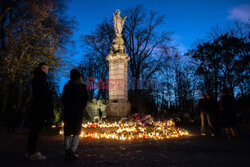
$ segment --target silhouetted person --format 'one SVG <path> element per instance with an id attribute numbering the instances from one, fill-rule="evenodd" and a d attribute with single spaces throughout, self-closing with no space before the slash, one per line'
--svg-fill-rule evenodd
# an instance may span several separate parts
<path id="1" fill-rule="evenodd" d="M 30 114 L 31 128 L 28 136 L 27 149 L 26 157 L 32 160 L 45 160 L 47 157 L 43 155 L 39 152 L 37 150 L 37 146 L 39 135 L 44 125 L 45 121 L 51 119 L 53 116 L 53 105 L 52 98 L 50 93 L 48 84 L 47 79 L 47 75 L 49 70 L 49 66 L 45 63 L 40 63 L 34 72 L 34 76 L 32 80 L 32 89 L 33 99 L 32 108 Z"/>
<path id="2" fill-rule="evenodd" d="M 230 94 L 230 90 L 227 88 L 226 88 L 221 91 L 221 98 L 219 102 L 220 115 L 221 119 L 221 124 L 222 126 L 225 130 L 225 132 L 228 138 L 234 137 L 235 138 L 239 137 L 238 130 L 239 130 L 238 127 L 235 112 L 236 109 L 234 97 Z"/>
<path id="3" fill-rule="evenodd" d="M 206 121 L 207 119 L 208 126 L 211 132 L 211 135 L 214 136 L 214 131 L 212 121 L 211 114 L 211 110 L 208 109 L 207 101 L 206 96 L 204 93 L 199 101 L 198 108 L 198 109 L 201 113 L 201 135 L 206 135 L 205 131 L 206 127 L 205 124 L 206 126 Z"/>
<path id="4" fill-rule="evenodd" d="M 212 128 L 209 128 L 212 130 L 212 134 L 216 134 L 216 136 L 219 132 L 219 128 L 217 124 L 217 120 L 218 106 L 216 99 L 213 98 L 211 94 L 208 93 L 206 97 L 206 101 L 207 113 L 211 114 L 210 115 L 210 121 L 212 124 Z"/>
<path id="5" fill-rule="evenodd" d="M 78 146 L 79 137 L 81 130 L 81 126 L 83 118 L 83 113 L 84 109 L 86 106 L 88 98 L 86 87 L 83 83 L 79 70 L 73 69 L 70 73 L 70 79 L 68 83 L 64 86 L 63 92 L 62 99 L 64 106 L 63 116 L 64 126 L 64 133 L 65 159 L 69 159 L 70 160 L 75 159 L 79 156 L 75 153 Z M 72 140 L 70 138 L 71 135 L 73 135 Z"/>

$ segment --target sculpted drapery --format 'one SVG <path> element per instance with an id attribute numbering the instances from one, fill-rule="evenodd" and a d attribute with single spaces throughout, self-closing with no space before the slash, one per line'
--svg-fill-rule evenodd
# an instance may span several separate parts
<path id="1" fill-rule="evenodd" d="M 123 33 L 122 32 L 123 26 L 125 21 L 127 17 L 126 16 L 123 20 L 120 15 L 120 11 L 118 10 L 116 10 L 115 15 L 113 12 L 113 20 L 115 32 L 116 35 L 119 34 Z"/>

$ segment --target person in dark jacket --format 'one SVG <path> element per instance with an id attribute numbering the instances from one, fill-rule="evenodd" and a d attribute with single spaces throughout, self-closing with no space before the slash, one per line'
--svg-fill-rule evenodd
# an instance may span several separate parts
<path id="1" fill-rule="evenodd" d="M 208 108 L 208 101 L 206 97 L 206 94 L 203 94 L 200 100 L 199 99 L 198 109 L 201 113 L 201 135 L 206 135 L 205 130 L 206 129 L 205 124 L 207 119 L 208 126 L 211 132 L 211 135 L 214 136 L 214 129 L 212 121 L 212 117 L 211 113 L 212 109 L 210 108 Z"/>
<path id="2" fill-rule="evenodd" d="M 221 119 L 220 120 L 221 124 L 225 130 L 225 132 L 228 138 L 238 138 L 239 136 L 239 131 L 237 123 L 236 114 L 235 115 L 236 105 L 234 98 L 230 93 L 230 89 L 226 88 L 221 91 L 221 98 L 219 102 L 220 116 Z"/>
<path id="3" fill-rule="evenodd" d="M 75 69 L 72 69 L 70 73 L 70 78 L 69 82 L 65 85 L 63 90 L 62 101 L 64 105 L 63 119 L 64 123 L 64 133 L 65 139 L 64 137 L 65 153 L 65 159 L 74 159 L 78 157 L 79 156 L 75 153 L 78 146 L 79 137 L 81 130 L 81 126 L 83 118 L 83 112 L 86 106 L 88 98 L 87 90 L 86 87 L 81 79 L 81 76 L 79 71 Z M 70 135 L 73 135 L 72 140 L 70 140 Z"/>
<path id="4" fill-rule="evenodd" d="M 45 63 L 43 62 L 38 65 L 34 72 L 34 76 L 32 80 L 32 89 L 33 99 L 32 108 L 30 114 L 30 116 L 31 128 L 28 136 L 27 149 L 26 157 L 32 160 L 45 160 L 47 157 L 43 155 L 39 152 L 37 150 L 37 146 L 39 135 L 46 120 L 52 119 L 53 115 L 53 109 L 52 96 L 51 96 L 47 80 L 48 70 L 49 72 L 49 66 Z"/>
<path id="5" fill-rule="evenodd" d="M 212 131 L 212 135 L 213 133 L 217 135 L 219 134 L 219 129 L 217 121 L 218 105 L 217 100 L 215 98 L 214 99 L 212 95 L 208 93 L 206 97 L 207 105 L 206 103 L 207 109 L 207 113 L 211 114 L 210 115 L 210 121 L 212 124 L 212 128 L 210 128 Z"/>

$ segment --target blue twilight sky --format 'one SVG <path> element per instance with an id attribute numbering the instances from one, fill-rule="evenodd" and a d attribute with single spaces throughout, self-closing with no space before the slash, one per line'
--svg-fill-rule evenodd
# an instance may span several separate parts
<path id="1" fill-rule="evenodd" d="M 207 32 L 217 25 L 221 26 L 225 26 L 226 24 L 234 19 L 238 19 L 245 22 L 249 21 L 250 15 L 250 0 L 73 0 L 68 3 L 69 8 L 67 12 L 70 17 L 75 17 L 79 24 L 77 29 L 75 30 L 73 38 L 76 42 L 76 46 L 74 50 L 75 55 L 72 59 L 76 64 L 81 61 L 83 53 L 80 46 L 81 44 L 79 40 L 80 35 L 89 33 L 95 30 L 96 26 L 101 23 L 106 18 L 112 18 L 112 13 L 117 9 L 123 10 L 129 8 L 139 5 L 143 5 L 148 10 L 153 10 L 166 16 L 164 25 L 162 29 L 174 32 L 174 42 L 183 53 L 188 49 L 192 48 L 192 43 L 196 40 L 205 37 Z M 63 86 L 69 78 L 63 76 L 60 80 L 60 93 L 62 90 Z"/>

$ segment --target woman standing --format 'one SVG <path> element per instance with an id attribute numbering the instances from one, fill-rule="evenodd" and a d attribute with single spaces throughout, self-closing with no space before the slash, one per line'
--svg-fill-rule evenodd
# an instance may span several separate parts
<path id="1" fill-rule="evenodd" d="M 231 137 L 235 138 L 239 137 L 238 127 L 235 112 L 236 109 L 234 97 L 231 95 L 229 89 L 226 88 L 221 91 L 221 98 L 219 102 L 219 107 L 221 114 L 220 112 L 221 118 L 221 124 L 225 130 L 225 132 L 228 138 L 232 138 Z"/>
<path id="2" fill-rule="evenodd" d="M 65 153 L 65 159 L 75 159 L 79 156 L 75 153 L 78 146 L 79 137 L 81 130 L 81 126 L 83 118 L 83 113 L 84 109 L 86 106 L 88 98 L 86 87 L 83 83 L 79 70 L 73 69 L 70 73 L 70 78 L 69 82 L 65 85 L 63 90 L 62 101 L 64 105 L 63 117 L 64 123 L 64 133 L 65 139 L 64 137 Z M 70 138 L 71 135 L 73 135 L 72 140 Z"/>

